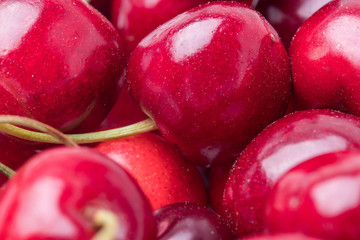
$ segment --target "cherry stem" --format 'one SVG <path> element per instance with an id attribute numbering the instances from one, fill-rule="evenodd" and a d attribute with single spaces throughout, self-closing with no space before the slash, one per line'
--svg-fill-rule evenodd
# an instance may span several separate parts
<path id="1" fill-rule="evenodd" d="M 103 209 L 99 209 L 97 210 L 96 210 L 92 218 L 96 228 L 99 228 L 99 231 L 93 236 L 92 240 L 114 240 L 116 237 L 117 232 L 118 228 L 119 225 L 117 216 L 112 212 L 108 210 Z"/>
<path id="2" fill-rule="evenodd" d="M 6 177 L 11 178 L 16 172 L 2 163 L 0 161 L 0 173 L 1 173 L 6 176 Z"/>
<path id="3" fill-rule="evenodd" d="M 124 127 L 101 131 L 97 132 L 78 134 L 61 134 L 71 141 L 80 144 L 84 144 L 91 143 L 100 142 L 117 138 L 120 138 L 138 134 L 153 131 L 158 129 L 155 123 L 152 119 L 147 119 L 131 125 L 129 125 Z M 11 124 L 0 124 L 0 131 L 9 135 L 17 137 L 26 140 L 47 143 L 60 144 L 64 142 L 56 136 L 50 132 L 44 133 L 36 132 L 25 129 L 15 126 Z M 11 123 L 24 126 L 29 127 L 21 124 L 22 123 L 11 122 Z M 6 116 L 0 116 L 0 123 L 2 122 L 1 119 Z M 60 131 L 54 129 L 58 132 Z M 39 130 L 38 128 L 35 129 Z M 39 122 L 35 120 L 34 121 Z"/>
<path id="4" fill-rule="evenodd" d="M 0 127 L 0 131 L 2 131 L 1 129 L 8 129 L 12 127 L 18 128 L 18 127 L 11 125 L 13 124 L 38 130 L 39 131 L 46 133 L 47 136 L 51 136 L 52 138 L 57 140 L 59 144 L 60 143 L 69 146 L 75 147 L 79 147 L 76 142 L 75 142 L 67 136 L 58 130 L 48 125 L 36 120 L 25 117 L 18 116 L 12 115 L 0 115 Z M 40 134 L 37 132 L 26 130 L 27 131 L 31 132 L 31 134 L 36 133 Z M 25 137 L 21 139 L 30 140 L 32 139 L 26 138 Z M 7 134 L 11 135 L 13 134 L 8 133 Z"/>

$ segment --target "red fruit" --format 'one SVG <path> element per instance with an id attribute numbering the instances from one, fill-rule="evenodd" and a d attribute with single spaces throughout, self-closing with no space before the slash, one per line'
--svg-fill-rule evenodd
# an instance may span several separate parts
<path id="1" fill-rule="evenodd" d="M 110 211 L 116 215 L 118 222 L 117 226 L 116 239 L 156 239 L 156 227 L 150 206 L 137 184 L 122 168 L 106 157 L 94 151 L 83 148 L 67 148 L 63 147 L 42 152 L 31 159 L 24 165 L 8 183 L 4 191 L 0 196 L 0 239 L 91 239 L 97 231 L 92 216 L 87 214 L 102 209 Z"/>
<path id="2" fill-rule="evenodd" d="M 24 162 L 37 153 L 37 147 L 39 146 L 29 144 L 29 142 L 23 141 L 16 138 L 10 137 L 1 133 L 0 134 L 0 162 L 10 168 L 14 170 L 18 169 Z M 0 186 L 1 186 L 8 181 L 8 177 L 0 173 Z"/>
<path id="3" fill-rule="evenodd" d="M 110 112 L 102 122 L 97 129 L 100 130 L 104 130 L 122 127 L 144 120 L 148 118 L 142 111 L 141 109 L 130 96 L 126 88 L 123 88 L 120 93 L 119 97 Z"/>
<path id="4" fill-rule="evenodd" d="M 258 4 L 257 10 L 261 12 L 273 27 L 276 29 L 280 36 L 287 50 L 289 47 L 292 39 L 297 29 L 313 14 L 323 6 L 332 0 L 266 0 L 268 1 L 263 0 Z"/>
<path id="5" fill-rule="evenodd" d="M 206 207 L 201 205 L 190 203 L 178 203 L 176 204 L 172 204 L 157 210 L 154 213 L 158 226 L 158 240 L 182 239 L 191 240 L 228 240 L 233 239 L 231 231 L 218 214 Z"/>
<path id="6" fill-rule="evenodd" d="M 168 143 L 160 137 L 151 133 L 138 135 L 129 137 L 100 143 L 95 149 L 100 152 L 108 156 L 121 166 L 125 168 L 137 181 L 152 205 L 153 209 L 157 209 L 170 204 L 180 202 L 192 202 L 206 205 L 206 195 L 205 188 L 200 175 L 194 166 L 184 161 L 181 155 L 174 146 Z"/>
<path id="7" fill-rule="evenodd" d="M 270 231 L 276 231 L 285 232 L 300 231 L 310 235 L 318 236 L 326 239 L 347 240 L 360 240 L 360 151 L 345 151 L 343 152 L 331 153 L 319 156 L 303 163 L 287 172 L 278 182 L 275 186 L 267 204 L 266 215 L 266 222 Z"/>
<path id="8" fill-rule="evenodd" d="M 233 161 L 250 140 L 268 124 L 282 116 L 285 111 L 290 93 L 290 80 L 287 54 L 277 34 L 259 13 L 243 4 L 231 2 L 215 2 L 210 4 L 206 4 L 179 15 L 155 30 L 145 38 L 141 42 L 131 55 L 127 70 L 127 81 L 131 93 L 150 117 L 154 119 L 160 131 L 166 139 L 175 144 L 193 162 L 200 165 L 218 164 L 225 161 Z"/>
<path id="9" fill-rule="evenodd" d="M 240 239 L 243 240 L 320 240 L 320 239 L 307 236 L 304 235 L 299 233 L 292 233 L 284 234 L 285 233 L 281 234 L 263 235 L 245 238 Z"/>
<path id="10" fill-rule="evenodd" d="M 263 221 L 265 204 L 274 185 L 283 174 L 293 167 L 313 157 L 327 153 L 341 150 L 356 149 L 360 148 L 360 119 L 354 116 L 327 110 L 310 110 L 291 114 L 279 120 L 262 131 L 246 148 L 232 167 L 224 191 L 219 191 L 212 202 L 222 202 L 220 211 L 223 217 L 227 219 L 239 236 L 255 232 L 262 232 L 264 227 Z M 285 221 L 281 219 L 281 224 Z"/>
<path id="11" fill-rule="evenodd" d="M 41 0 L 35 1 L 21 0 L 2 0 L 0 4 L 0 94 L 0 114 L 9 114 L 20 115 L 34 118 L 65 131 L 76 129 L 82 131 L 91 129 L 100 123 L 115 102 L 118 86 L 122 84 L 125 63 L 121 40 L 112 25 L 99 13 L 83 1 L 74 0 L 52 1 Z"/>
<path id="12" fill-rule="evenodd" d="M 325 6 L 306 21 L 297 33 L 291 45 L 290 52 L 293 74 L 295 96 L 295 100 L 298 108 L 304 109 L 315 108 L 331 108 L 351 113 L 360 116 L 360 67 L 359 63 L 360 49 L 359 41 L 360 35 L 360 1 L 356 0 L 335 0 Z"/>
<path id="13" fill-rule="evenodd" d="M 118 29 L 126 44 L 126 50 L 129 55 L 133 51 L 138 43 L 149 33 L 157 27 L 162 24 L 181 13 L 185 11 L 205 3 L 209 2 L 209 0 L 114 0 L 112 8 L 112 21 L 114 25 Z M 256 5 L 255 0 L 238 0 L 239 2 L 243 2 L 249 5 Z"/>

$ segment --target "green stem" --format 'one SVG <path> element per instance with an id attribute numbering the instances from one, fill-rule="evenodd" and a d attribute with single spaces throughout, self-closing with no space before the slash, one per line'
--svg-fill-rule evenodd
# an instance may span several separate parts
<path id="1" fill-rule="evenodd" d="M 157 127 L 154 121 L 150 119 L 147 119 L 134 124 L 119 128 L 96 132 L 79 134 L 64 134 L 66 137 L 79 144 L 93 143 L 118 138 L 125 137 L 142 133 L 153 131 L 157 129 Z M 0 124 L 0 131 L 13 136 L 26 140 L 47 143 L 61 144 L 63 142 L 54 136 L 44 133 L 35 132 L 18 127 L 11 124 Z M 2 122 L 1 119 L 4 116 L 0 116 L 0 123 Z M 17 123 L 11 122 L 15 125 Z M 29 127 L 28 125 L 24 127 Z"/>
<path id="2" fill-rule="evenodd" d="M 0 173 L 1 173 L 9 178 L 11 178 L 16 172 L 2 163 L 0 161 Z"/>
<path id="3" fill-rule="evenodd" d="M 7 130 L 11 129 L 12 127 L 26 131 L 27 133 L 28 134 L 39 133 L 27 130 L 11 125 L 12 124 L 21 125 L 19 126 L 35 129 L 42 132 L 47 136 L 49 136 L 54 139 L 56 139 L 57 142 L 65 145 L 74 147 L 78 147 L 78 145 L 71 139 L 61 132 L 54 128 L 50 126 L 40 122 L 36 120 L 25 117 L 18 116 L 12 115 L 0 115 L 0 129 L 4 129 L 4 133 L 15 136 L 11 131 L 7 132 Z M 27 140 L 31 140 L 29 135 L 29 139 L 28 137 L 27 139 L 25 134 L 24 138 L 20 137 L 21 138 Z"/>

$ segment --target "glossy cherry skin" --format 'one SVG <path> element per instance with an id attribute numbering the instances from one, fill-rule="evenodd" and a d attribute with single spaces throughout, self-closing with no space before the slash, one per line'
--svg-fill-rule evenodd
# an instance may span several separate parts
<path id="1" fill-rule="evenodd" d="M 81 148 L 67 148 L 63 147 L 45 151 L 31 158 L 16 174 L 8 183 L 0 198 L 0 239 L 7 239 L 85 239 L 92 239 L 96 231 L 92 217 L 86 213 L 100 209 L 105 209 L 114 213 L 118 218 L 118 230 L 115 239 L 156 239 L 156 224 L 149 204 L 135 181 L 119 166 L 103 155 L 89 149 Z"/>
<path id="2" fill-rule="evenodd" d="M 359 226 L 360 218 L 360 150 L 356 151 L 347 151 L 331 153 L 316 157 L 305 162 L 292 169 L 280 178 L 268 200 L 266 211 L 266 224 L 270 231 L 278 231 L 282 232 L 295 231 L 301 231 L 310 235 L 322 237 L 326 239 L 346 240 L 354 240 L 360 238 L 360 230 Z"/>
<path id="3" fill-rule="evenodd" d="M 264 210 L 266 201 L 274 185 L 281 176 L 290 169 L 298 164 L 318 155 L 341 150 L 356 149 L 360 148 L 360 119 L 355 116 L 328 110 L 309 110 L 290 114 L 269 126 L 256 137 L 245 149 L 232 167 L 224 190 L 217 193 L 215 201 L 223 203 L 219 209 L 224 219 L 228 219 L 231 225 L 239 236 L 255 232 L 262 232 L 264 229 Z"/>
<path id="4" fill-rule="evenodd" d="M 14 170 L 18 169 L 21 166 L 31 157 L 36 154 L 39 146 L 28 143 L 30 142 L 19 140 L 21 139 L 14 138 L 4 134 L 0 133 L 0 162 L 6 166 Z M 8 181 L 8 177 L 0 173 L 0 186 L 1 186 Z"/>
<path id="5" fill-rule="evenodd" d="M 360 74 L 359 58 L 360 52 L 359 44 L 360 30 L 360 2 L 356 0 L 336 0 L 328 4 L 305 22 L 296 34 L 290 48 L 290 53 L 294 85 L 295 101 L 298 109 L 321 108 L 329 108 L 344 111 L 360 116 Z"/>
<path id="6" fill-rule="evenodd" d="M 177 203 L 159 209 L 154 212 L 158 227 L 158 240 L 168 240 L 172 239 L 191 240 L 229 240 L 234 238 L 231 231 L 219 215 L 212 210 L 202 205 L 191 203 Z"/>
<path id="7" fill-rule="evenodd" d="M 157 27 L 181 13 L 205 3 L 209 2 L 209 0 L 113 0 L 112 13 L 112 22 L 119 31 L 126 45 L 126 51 L 130 54 L 135 48 L 138 43 L 148 34 Z M 238 0 L 239 2 L 243 2 L 249 5 L 255 4 L 255 0 Z"/>
<path id="8" fill-rule="evenodd" d="M 76 128 L 76 131 L 86 131 L 93 128 L 101 122 L 115 102 L 119 87 L 123 82 L 123 76 L 125 65 L 125 58 L 123 52 L 123 45 L 119 36 L 111 24 L 107 19 L 85 2 L 76 0 L 51 1 L 43 0 L 34 1 L 24 0 L 2 0 L 0 4 L 0 103 L 0 114 L 11 114 L 27 116 L 44 122 L 64 131 L 69 131 Z"/>
<path id="9" fill-rule="evenodd" d="M 149 200 L 154 210 L 173 203 L 182 202 L 192 202 L 206 205 L 207 203 L 205 187 L 200 174 L 194 166 L 184 160 L 183 157 L 177 149 L 166 141 L 161 137 L 152 133 L 147 133 L 138 135 L 104 142 L 95 147 L 96 150 L 106 155 L 128 171 L 137 181 L 140 186 Z"/>
<path id="10" fill-rule="evenodd" d="M 320 240 L 322 239 L 306 236 L 305 235 L 298 233 L 291 233 L 285 234 L 287 233 L 283 233 L 281 234 L 262 235 L 251 237 L 241 238 L 241 240 Z M 238 240 L 240 240 L 239 238 Z"/>
<path id="11" fill-rule="evenodd" d="M 243 4 L 232 2 L 212 2 L 181 14 L 158 28 L 141 41 L 130 57 L 127 72 L 127 82 L 131 93 L 150 117 L 155 121 L 161 133 L 166 139 L 175 144 L 193 163 L 204 166 L 214 164 L 219 164 L 225 161 L 234 161 L 249 141 L 267 125 L 284 114 L 290 93 L 290 80 L 287 54 L 276 32 L 259 13 Z"/>
<path id="12" fill-rule="evenodd" d="M 297 29 L 313 14 L 323 6 L 332 0 L 269 0 L 265 1 L 260 1 L 257 10 L 260 11 L 269 22 L 277 31 L 287 50 L 289 48 L 292 39 Z"/>
<path id="13" fill-rule="evenodd" d="M 109 113 L 106 117 L 97 128 L 99 130 L 104 130 L 116 128 L 125 126 L 139 122 L 148 118 L 144 112 L 141 109 L 137 103 L 132 99 L 128 92 L 124 86 L 121 91 L 119 96 L 115 104 Z"/>

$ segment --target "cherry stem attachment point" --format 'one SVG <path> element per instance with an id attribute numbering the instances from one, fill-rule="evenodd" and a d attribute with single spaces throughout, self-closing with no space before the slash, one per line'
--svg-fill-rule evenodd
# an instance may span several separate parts
<path id="1" fill-rule="evenodd" d="M 113 139 L 125 137 L 147 132 L 153 131 L 158 129 L 155 123 L 152 119 L 147 119 L 131 125 L 129 125 L 124 127 L 101 131 L 97 132 L 77 134 L 61 134 L 72 141 L 79 144 L 83 144 L 99 142 Z M 0 124 L 0 132 L 6 133 L 6 134 L 26 140 L 46 143 L 61 144 L 64 142 L 53 134 L 51 132 L 43 133 L 32 131 L 25 129 L 12 125 L 13 124 L 20 125 L 27 127 L 31 127 L 44 132 L 46 132 L 42 130 L 28 125 L 24 125 L 19 122 L 13 121 L 12 124 L 5 124 Z M 7 115 L 0 115 L 0 123 L 6 122 L 1 120 Z M 19 117 L 17 116 L 11 116 L 14 117 Z M 32 120 L 38 122 L 38 121 L 31 119 Z"/>
<path id="2" fill-rule="evenodd" d="M 99 229 L 96 234 L 95 234 L 91 240 L 114 240 L 116 237 L 117 232 L 119 225 L 118 219 L 116 215 L 112 212 L 108 210 L 102 209 L 96 209 L 92 217 L 92 220 L 95 226 L 95 227 Z"/>

